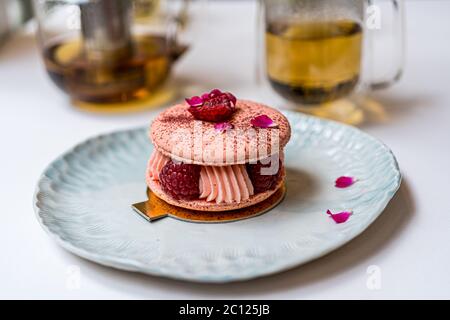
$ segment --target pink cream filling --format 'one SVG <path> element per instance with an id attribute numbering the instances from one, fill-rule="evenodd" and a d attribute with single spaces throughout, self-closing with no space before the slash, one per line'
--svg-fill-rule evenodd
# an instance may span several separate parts
<path id="1" fill-rule="evenodd" d="M 201 166 L 199 186 L 200 190 L 200 198 L 210 202 L 214 201 L 219 204 L 222 203 L 239 203 L 248 199 L 254 194 L 254 189 L 245 167 L 245 165 L 233 165 L 229 166 Z M 148 174 L 150 178 L 156 181 L 159 181 L 159 174 L 164 165 L 169 161 L 169 157 L 167 157 L 155 150 L 151 156 L 148 165 Z"/>
<path id="2" fill-rule="evenodd" d="M 152 180 L 159 181 L 159 173 L 160 173 L 162 169 L 169 160 L 170 159 L 159 152 L 155 150 L 152 154 L 149 160 L 147 169 L 148 173 L 147 173 Z"/>

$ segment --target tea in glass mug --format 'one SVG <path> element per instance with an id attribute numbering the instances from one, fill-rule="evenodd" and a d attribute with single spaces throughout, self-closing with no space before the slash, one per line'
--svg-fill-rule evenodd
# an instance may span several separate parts
<path id="1" fill-rule="evenodd" d="M 332 104 L 341 99 L 350 97 L 356 92 L 374 88 L 387 87 L 398 79 L 401 72 L 403 45 L 402 14 L 401 1 L 333 0 L 260 0 L 260 16 L 264 45 L 261 51 L 264 52 L 264 76 L 275 92 L 302 111 L 352 123 L 351 115 L 346 115 L 335 108 L 342 108 L 342 104 Z M 394 39 L 388 51 L 382 52 L 382 56 L 389 56 L 388 62 L 374 72 L 374 44 L 377 33 L 381 32 L 383 19 L 390 18 L 389 25 Z M 391 11 L 391 16 L 382 14 L 387 10 Z M 387 2 L 392 6 L 386 9 Z"/>

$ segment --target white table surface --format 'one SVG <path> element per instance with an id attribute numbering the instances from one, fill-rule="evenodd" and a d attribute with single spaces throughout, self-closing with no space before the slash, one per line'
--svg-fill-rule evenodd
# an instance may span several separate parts
<path id="1" fill-rule="evenodd" d="M 43 169 L 50 161 L 75 144 L 95 134 L 147 124 L 150 112 L 122 116 L 90 114 L 74 109 L 66 97 L 53 86 L 45 73 L 32 35 L 26 33 L 18 35 L 0 49 L 0 178 L 1 219 L 0 240 L 0 298 L 110 298 L 114 299 L 131 298 L 161 299 L 238 298 L 274 299 L 357 298 L 450 298 L 450 141 L 450 19 L 450 1 L 407 1 L 407 58 L 405 76 L 397 86 L 376 95 L 386 106 L 389 119 L 383 123 L 367 124 L 361 128 L 384 141 L 396 154 L 405 179 L 401 189 L 381 217 L 362 235 L 344 247 L 321 259 L 281 274 L 247 282 L 222 285 L 206 285 L 186 283 L 109 269 L 81 259 L 59 248 L 38 225 L 32 209 L 32 198 L 36 182 Z M 174 76 L 175 83 L 193 88 L 204 86 L 226 88 L 241 97 L 257 99 L 265 95 L 254 83 L 254 21 L 255 7 L 252 2 L 234 2 L 210 4 L 200 10 L 205 14 L 193 24 L 195 42 L 193 48 L 177 66 Z M 375 266 L 381 276 L 381 287 L 377 290 L 367 286 L 369 266 Z M 80 287 L 68 285 L 73 266 L 80 267 Z"/>

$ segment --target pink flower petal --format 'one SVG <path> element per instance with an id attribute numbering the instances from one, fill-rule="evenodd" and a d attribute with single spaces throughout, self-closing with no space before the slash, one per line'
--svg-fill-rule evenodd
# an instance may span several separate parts
<path id="1" fill-rule="evenodd" d="M 230 101 L 232 102 L 233 106 L 235 106 L 237 102 L 237 98 L 232 94 L 228 92 L 226 93 L 225 93 Z"/>
<path id="2" fill-rule="evenodd" d="M 273 128 L 277 127 L 277 125 L 271 118 L 266 115 L 261 115 L 256 117 L 251 120 L 251 124 L 255 127 L 262 128 Z"/>
<path id="3" fill-rule="evenodd" d="M 357 180 L 352 177 L 346 176 L 342 176 L 337 179 L 336 179 L 335 183 L 335 187 L 340 188 L 346 188 L 350 186 L 356 182 L 356 181 Z"/>
<path id="4" fill-rule="evenodd" d="M 222 92 L 218 89 L 214 89 L 209 93 L 209 97 L 212 97 L 217 96 L 222 94 Z"/>
<path id="5" fill-rule="evenodd" d="M 215 130 L 221 133 L 228 130 L 232 129 L 234 126 L 228 122 L 222 122 L 220 123 L 216 123 L 214 126 Z"/>
<path id="6" fill-rule="evenodd" d="M 197 106 L 202 105 L 204 100 L 203 98 L 198 96 L 193 96 L 195 97 L 187 98 L 184 100 L 191 106 Z"/>
<path id="7" fill-rule="evenodd" d="M 327 214 L 338 224 L 346 222 L 352 214 L 352 212 L 350 211 L 346 211 L 334 214 L 329 210 L 327 210 Z"/>

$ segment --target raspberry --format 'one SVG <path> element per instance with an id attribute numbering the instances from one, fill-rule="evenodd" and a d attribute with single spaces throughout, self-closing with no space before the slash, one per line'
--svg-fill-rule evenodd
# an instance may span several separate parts
<path id="1" fill-rule="evenodd" d="M 162 190 L 177 200 L 181 199 L 188 200 L 198 199 L 200 194 L 199 189 L 200 170 L 200 166 L 191 164 L 187 164 L 179 162 L 174 162 L 170 160 L 162 169 L 159 176 L 161 184 Z"/>
<path id="2" fill-rule="evenodd" d="M 265 175 L 261 174 L 261 168 L 269 168 L 271 165 L 271 163 L 263 164 L 259 161 L 255 164 L 246 164 L 247 171 L 253 185 L 256 194 L 257 193 L 264 192 L 268 190 L 274 189 L 277 185 L 278 182 L 281 177 L 282 169 L 281 171 L 282 164 L 280 159 L 279 161 L 278 170 L 275 174 L 271 174 Z"/>
<path id="3" fill-rule="evenodd" d="M 198 105 L 191 105 L 188 110 L 197 120 L 201 120 L 213 122 L 219 122 L 224 121 L 230 118 L 235 111 L 236 98 L 232 94 L 227 92 L 223 93 L 217 89 L 212 91 L 208 94 L 203 95 L 200 99 L 201 99 L 202 103 Z"/>

